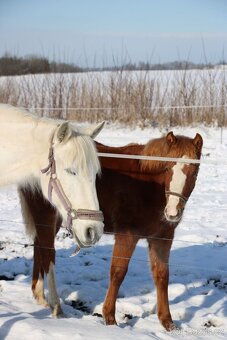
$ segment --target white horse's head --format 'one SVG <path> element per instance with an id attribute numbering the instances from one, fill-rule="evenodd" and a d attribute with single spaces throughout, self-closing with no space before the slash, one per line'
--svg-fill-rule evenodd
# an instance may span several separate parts
<path id="1" fill-rule="evenodd" d="M 102 214 L 99 210 L 99 205 L 95 186 L 96 176 L 100 171 L 100 166 L 93 139 L 103 127 L 103 123 L 89 129 L 85 132 L 68 122 L 64 122 L 56 129 L 52 138 L 51 146 L 51 150 L 53 154 L 50 160 L 48 171 L 44 170 L 45 174 L 41 176 L 41 186 L 44 194 L 58 210 L 62 216 L 65 224 L 71 219 L 70 228 L 79 245 L 83 247 L 90 246 L 96 243 L 102 235 L 104 226 L 102 220 Z"/>

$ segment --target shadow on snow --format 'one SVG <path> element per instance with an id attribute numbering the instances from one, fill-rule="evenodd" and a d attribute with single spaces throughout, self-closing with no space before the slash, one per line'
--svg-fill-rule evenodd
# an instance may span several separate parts
<path id="1" fill-rule="evenodd" d="M 208 309 L 218 302 L 216 313 L 221 310 L 224 316 L 227 316 L 227 301 L 223 298 L 227 291 L 227 284 L 224 280 L 227 276 L 227 245 L 216 247 L 212 244 L 207 243 L 202 245 L 190 245 L 182 248 L 172 249 L 170 259 L 170 281 L 169 285 L 170 299 L 170 307 L 186 301 L 193 297 L 203 296 L 199 304 L 191 305 L 188 301 L 184 314 L 179 323 L 187 323 L 193 318 L 196 312 L 204 308 Z M 109 280 L 109 268 L 111 260 L 112 249 L 112 245 L 100 245 L 90 248 L 82 249 L 76 257 L 69 257 L 74 249 L 58 249 L 56 255 L 56 278 L 59 296 L 64 301 L 63 309 L 72 316 L 79 318 L 86 314 L 92 314 L 100 316 L 101 312 L 101 305 L 104 300 Z M 133 297 L 145 297 L 150 304 L 150 297 L 154 298 L 155 291 L 149 268 L 148 256 L 146 247 L 138 245 L 132 258 L 129 267 L 128 273 L 119 291 L 118 300 L 122 302 Z M 32 267 L 32 260 L 22 257 L 18 257 L 8 260 L 0 259 L 0 275 L 6 275 L 7 272 L 10 278 L 16 279 L 8 284 L 15 285 L 19 274 L 26 275 L 19 280 L 27 284 L 30 290 Z M 6 337 L 14 323 L 27 317 L 22 315 L 23 312 L 1 314 L 1 317 L 13 317 L 1 326 L 0 334 L 2 339 Z M 41 309 L 38 311 L 30 314 L 35 318 L 44 319 L 49 317 L 50 313 L 49 309 Z M 181 284 L 186 287 L 177 295 L 178 287 L 174 288 L 174 284 Z M 136 317 L 134 322 L 131 320 L 130 324 L 135 324 L 138 316 L 134 316 L 132 310 L 132 315 L 128 315 L 129 319 Z M 140 300 L 132 300 L 131 303 L 138 304 Z M 0 294 L 4 299 L 4 288 Z M 145 312 L 142 317 L 149 316 Z"/>

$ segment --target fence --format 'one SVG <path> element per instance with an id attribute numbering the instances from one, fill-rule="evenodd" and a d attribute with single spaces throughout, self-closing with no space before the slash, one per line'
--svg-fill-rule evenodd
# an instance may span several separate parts
<path id="1" fill-rule="evenodd" d="M 223 159 L 216 160 L 204 159 L 199 160 L 195 159 L 175 158 L 169 157 L 156 157 L 152 156 L 132 155 L 127 155 L 107 153 L 98 153 L 98 156 L 103 157 L 121 158 L 127 159 L 150 160 L 156 161 L 175 162 L 195 164 L 204 164 L 208 165 L 211 164 L 216 165 L 220 164 L 227 166 L 227 160 Z M 189 241 L 182 240 L 174 238 L 172 241 L 176 242 L 180 242 L 189 244 L 201 244 L 201 242 Z M 2 219 L 0 219 L 0 222 L 20 224 L 25 224 L 21 221 L 17 221 Z M 14 242 L 10 242 L 11 244 L 20 245 L 26 247 L 34 247 L 34 244 L 20 243 Z M 170 241 L 170 239 L 166 238 L 161 238 L 149 236 L 150 237 L 144 236 L 144 238 L 149 239 L 160 239 L 166 241 Z M 227 271 L 212 268 L 207 269 L 208 270 L 227 274 Z M 34 108 L 38 110 L 41 109 L 58 110 L 64 108 Z M 203 267 L 195 266 L 189 266 L 187 265 L 184 267 L 200 269 L 204 269 Z M 89 110 L 92 108 L 69 108 L 75 110 L 79 109 L 80 110 Z M 94 110 L 101 109 L 106 109 L 110 110 L 114 108 L 93 108 Z M 50 227 L 52 225 L 45 224 L 47 225 L 42 224 L 37 226 Z M 143 236 L 134 234 L 133 236 L 143 238 Z M 40 247 L 42 248 L 49 249 L 53 250 L 55 248 L 44 247 Z M 172 264 L 172 266 L 177 266 L 182 267 L 183 265 Z M 178 106 L 177 108 L 191 108 L 189 107 L 182 107 Z M 1 241 L 0 244 L 0 250 L 4 250 L 1 247 Z M 141 261 L 148 262 L 147 260 L 139 260 Z M 222 105 L 222 107 L 227 107 L 227 105 Z M 113 234 L 105 232 L 105 234 Z M 206 107 L 211 107 L 210 105 Z M 165 107 L 160 107 L 163 109 Z M 169 107 L 166 107 L 168 109 Z M 129 258 L 124 258 L 127 259 Z"/>
<path id="2" fill-rule="evenodd" d="M 212 164 L 216 165 L 220 163 L 220 160 L 202 160 L 188 159 L 165 157 L 142 156 L 140 155 L 128 155 L 105 153 L 98 153 L 99 156 L 111 157 L 116 158 L 126 158 L 146 160 L 154 160 L 172 162 L 177 162 L 197 164 L 201 163 L 207 165 Z M 197 242 L 190 240 L 183 240 L 175 238 L 171 239 L 167 238 L 162 238 L 154 236 L 149 236 L 133 234 L 134 237 L 144 238 L 148 240 L 159 240 L 166 241 L 181 242 L 187 244 L 193 244 L 198 245 L 202 242 Z M 22 243 L 9 241 L 5 242 L 0 242 L 0 250 L 4 250 L 4 243 L 18 245 L 22 246 L 26 248 L 36 246 L 32 243 Z M 204 267 L 201 266 L 185 265 L 174 263 L 165 263 L 173 267 L 188 268 L 198 270 L 204 270 Z M 205 268 L 206 271 L 214 272 L 223 274 L 227 274 L 227 270 L 216 269 L 214 268 Z M 6 219 L 0 219 L 0 222 L 5 223 L 11 223 L 24 225 L 23 221 L 8 220 Z M 128 236 L 125 234 L 107 232 L 104 232 L 104 234 L 109 235 L 115 235 Z M 43 227 L 52 227 L 52 225 L 46 224 L 39 224 L 36 226 Z M 149 262 L 148 260 L 140 259 L 134 259 L 134 261 Z M 38 246 L 41 248 L 52 250 L 56 248 L 50 247 L 46 247 Z M 130 260 L 126 257 L 119 257 L 113 256 L 116 258 Z M 225 161 L 221 160 L 222 165 L 227 165 L 227 160 Z M 65 235 L 67 237 L 67 231 Z"/>
<path id="3" fill-rule="evenodd" d="M 226 111 L 227 105 L 224 104 L 220 105 L 215 104 L 217 105 L 202 105 L 172 106 L 158 106 L 152 107 L 154 106 L 139 108 L 142 110 L 149 111 L 153 112 L 161 110 L 163 111 L 168 110 L 183 110 L 206 109 L 211 109 L 209 110 L 217 109 L 221 109 L 223 110 L 222 115 L 222 124 L 219 124 L 220 132 L 220 142 L 222 145 L 223 141 L 223 131 L 225 124 L 227 112 Z M 124 108 L 114 107 L 33 107 L 29 106 L 31 107 L 25 107 L 25 109 L 32 110 L 36 111 L 35 110 L 44 112 L 46 111 L 51 112 L 71 112 L 75 111 L 79 112 L 83 111 L 87 112 L 92 111 L 98 112 L 96 111 L 105 111 L 109 113 L 109 112 L 113 111 L 124 112 L 125 110 Z M 67 118 L 67 114 L 66 117 L 64 118 Z"/>
<path id="4" fill-rule="evenodd" d="M 202 266 L 196 265 L 191 265 L 175 263 L 168 263 L 170 262 L 164 264 L 171 266 L 169 267 L 185 268 L 189 268 L 191 272 L 192 269 L 199 270 L 204 270 L 210 272 L 221 273 L 223 276 L 223 274 L 227 274 L 227 270 L 218 269 L 214 268 L 205 268 Z M 43 249 L 51 250 L 55 250 L 55 248 L 53 247 L 48 247 L 35 245 L 32 243 L 24 243 L 18 242 L 8 241 L 6 242 L 0 242 L 0 251 L 4 251 L 4 245 L 7 244 L 11 244 L 24 247 L 24 248 L 31 247 L 37 247 Z M 200 245 L 201 243 L 202 242 L 189 241 L 177 239 L 176 238 L 172 239 L 155 237 L 149 236 L 150 237 L 144 236 L 144 238 L 149 239 L 169 241 L 186 243 L 187 244 L 191 244 Z M 12 223 L 24 225 L 24 222 L 20 221 L 7 220 L 1 219 L 0 222 Z M 105 255 L 105 258 L 109 258 L 109 259 L 113 258 L 129 260 L 132 258 L 117 256 L 112 256 Z M 148 260 L 136 258 L 131 260 L 138 262 L 149 263 L 149 260 Z M 125 235 L 126 237 L 129 235 L 123 234 L 106 232 L 104 232 L 104 234 L 109 235 L 120 235 L 124 236 Z M 52 225 L 48 225 L 44 224 L 40 225 L 40 223 L 38 226 L 48 227 L 52 227 Z M 143 238 L 143 236 L 134 234 L 133 236 Z M 73 256 L 78 255 L 78 251 L 77 253 L 70 255 Z M 93 248 L 98 247 L 98 245 L 94 245 Z"/>

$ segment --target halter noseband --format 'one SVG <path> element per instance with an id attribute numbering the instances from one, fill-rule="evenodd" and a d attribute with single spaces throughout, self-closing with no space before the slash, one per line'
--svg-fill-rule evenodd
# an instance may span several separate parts
<path id="1" fill-rule="evenodd" d="M 42 174 L 47 173 L 50 169 L 50 177 L 48 187 L 48 199 L 52 204 L 52 193 L 53 189 L 58 197 L 67 213 L 67 217 L 66 228 L 69 232 L 69 233 L 72 238 L 72 223 L 74 219 L 88 220 L 92 220 L 102 222 L 104 221 L 104 217 L 102 211 L 97 210 L 81 209 L 76 210 L 72 208 L 72 204 L 71 203 L 65 194 L 61 184 L 57 177 L 56 170 L 56 163 L 54 157 L 54 150 L 53 143 L 54 133 L 52 134 L 50 145 L 48 159 L 49 159 L 49 163 L 47 167 L 41 170 Z"/>
<path id="2" fill-rule="evenodd" d="M 179 197 L 184 203 L 185 205 L 186 203 L 188 199 L 188 198 L 181 194 L 171 191 L 167 191 L 165 192 L 166 196 L 167 196 L 171 195 Z"/>

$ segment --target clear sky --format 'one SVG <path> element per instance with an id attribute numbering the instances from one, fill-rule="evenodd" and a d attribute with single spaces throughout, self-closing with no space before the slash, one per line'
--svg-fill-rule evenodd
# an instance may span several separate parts
<path id="1" fill-rule="evenodd" d="M 223 58 L 227 59 L 227 0 L 0 0 L 0 56 L 7 51 L 13 54 L 20 55 L 37 54 L 68 62 L 73 62 L 83 66 L 101 66 L 128 61 L 136 62 L 140 61 L 161 62 L 186 59 L 198 62 L 204 62 L 206 57 L 207 61 L 216 62 Z"/>

